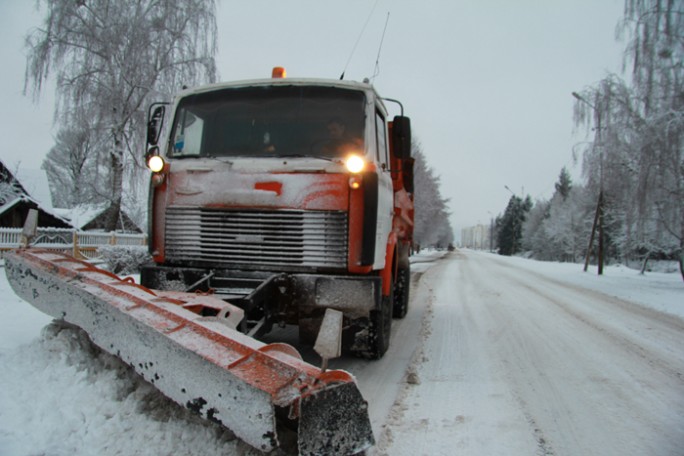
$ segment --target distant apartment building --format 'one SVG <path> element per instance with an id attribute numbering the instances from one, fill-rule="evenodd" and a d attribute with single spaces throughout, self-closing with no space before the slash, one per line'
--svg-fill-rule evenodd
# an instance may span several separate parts
<path id="1" fill-rule="evenodd" d="M 490 225 L 477 224 L 479 225 L 463 228 L 461 231 L 461 247 L 481 250 L 488 250 L 492 247 L 490 232 L 491 234 L 491 229 Z"/>

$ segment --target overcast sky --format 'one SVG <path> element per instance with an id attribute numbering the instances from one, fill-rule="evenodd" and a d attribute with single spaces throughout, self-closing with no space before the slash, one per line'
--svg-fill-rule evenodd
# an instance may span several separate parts
<path id="1" fill-rule="evenodd" d="M 221 81 L 269 77 L 272 66 L 285 66 L 290 77 L 338 78 L 347 65 L 345 79 L 360 80 L 370 77 L 381 96 L 399 99 L 412 122 L 414 137 L 419 139 L 430 166 L 441 178 L 443 196 L 450 199 L 451 220 L 458 239 L 461 227 L 485 223 L 504 210 L 512 191 L 531 195 L 534 199 L 551 197 L 560 169 L 567 165 L 575 181 L 581 181 L 580 163 L 572 162 L 573 146 L 586 140 L 584 132 L 574 132 L 572 120 L 573 92 L 594 84 L 610 72 L 621 72 L 624 43 L 615 40 L 615 28 L 622 15 L 624 0 L 441 0 L 346 0 L 337 2 L 322 0 L 223 0 L 218 3 L 219 50 L 217 61 Z M 22 94 L 25 64 L 24 37 L 29 29 L 40 24 L 42 13 L 35 12 L 33 0 L 1 0 L 0 5 L 0 57 L 3 63 L 0 111 L 1 159 L 12 168 L 38 168 L 53 143 L 52 117 L 55 99 L 50 86 L 36 104 Z M 381 41 L 382 45 L 376 77 L 376 62 Z M 381 40 L 388 14 L 387 30 Z"/>

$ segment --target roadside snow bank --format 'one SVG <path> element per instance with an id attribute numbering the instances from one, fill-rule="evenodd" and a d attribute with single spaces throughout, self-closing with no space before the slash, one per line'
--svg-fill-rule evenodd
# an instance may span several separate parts
<path id="1" fill-rule="evenodd" d="M 41 337 L 25 345 L 0 353 L 0 386 L 0 453 L 14 456 L 44 454 L 55 455 L 146 455 L 179 454 L 193 455 L 226 454 L 236 449 L 236 443 L 228 431 L 206 423 L 167 399 L 119 360 L 97 349 L 80 329 L 52 323 L 43 329 Z"/>
<path id="2" fill-rule="evenodd" d="M 587 272 L 583 272 L 583 265 L 572 263 L 543 262 L 519 257 L 507 257 L 480 251 L 468 251 L 469 255 L 485 255 L 495 259 L 499 262 L 513 265 L 517 268 L 525 269 L 552 279 L 565 283 L 601 292 L 609 296 L 627 300 L 637 304 L 680 317 L 684 319 L 684 281 L 679 273 L 647 272 L 641 275 L 639 271 L 621 265 L 612 265 L 604 266 L 603 276 L 599 276 L 596 271 L 596 266 L 590 266 Z"/>

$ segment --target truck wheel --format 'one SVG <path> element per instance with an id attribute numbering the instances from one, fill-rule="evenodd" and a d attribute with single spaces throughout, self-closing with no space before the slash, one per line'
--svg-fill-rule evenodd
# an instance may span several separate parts
<path id="1" fill-rule="evenodd" d="M 395 282 L 393 309 L 393 317 L 400 319 L 405 317 L 407 313 L 409 304 L 410 278 L 410 266 L 399 269 L 396 284 Z"/>
<path id="2" fill-rule="evenodd" d="M 381 359 L 389 347 L 391 331 L 393 306 L 394 300 L 394 286 L 390 286 L 390 296 L 381 296 L 381 308 L 375 311 L 371 311 L 370 318 L 368 343 L 369 343 L 367 355 L 370 359 Z"/>

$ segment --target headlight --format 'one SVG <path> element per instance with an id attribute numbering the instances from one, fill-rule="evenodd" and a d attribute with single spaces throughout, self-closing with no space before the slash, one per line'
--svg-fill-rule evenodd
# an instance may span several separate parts
<path id="1" fill-rule="evenodd" d="M 150 170 L 153 172 L 157 173 L 163 170 L 165 163 L 164 165 L 164 160 L 158 155 L 152 155 L 148 160 L 147 164 Z"/>
<path id="2" fill-rule="evenodd" d="M 365 160 L 361 156 L 355 155 L 350 155 L 345 162 L 346 167 L 350 173 L 359 173 L 364 169 L 365 165 Z"/>

